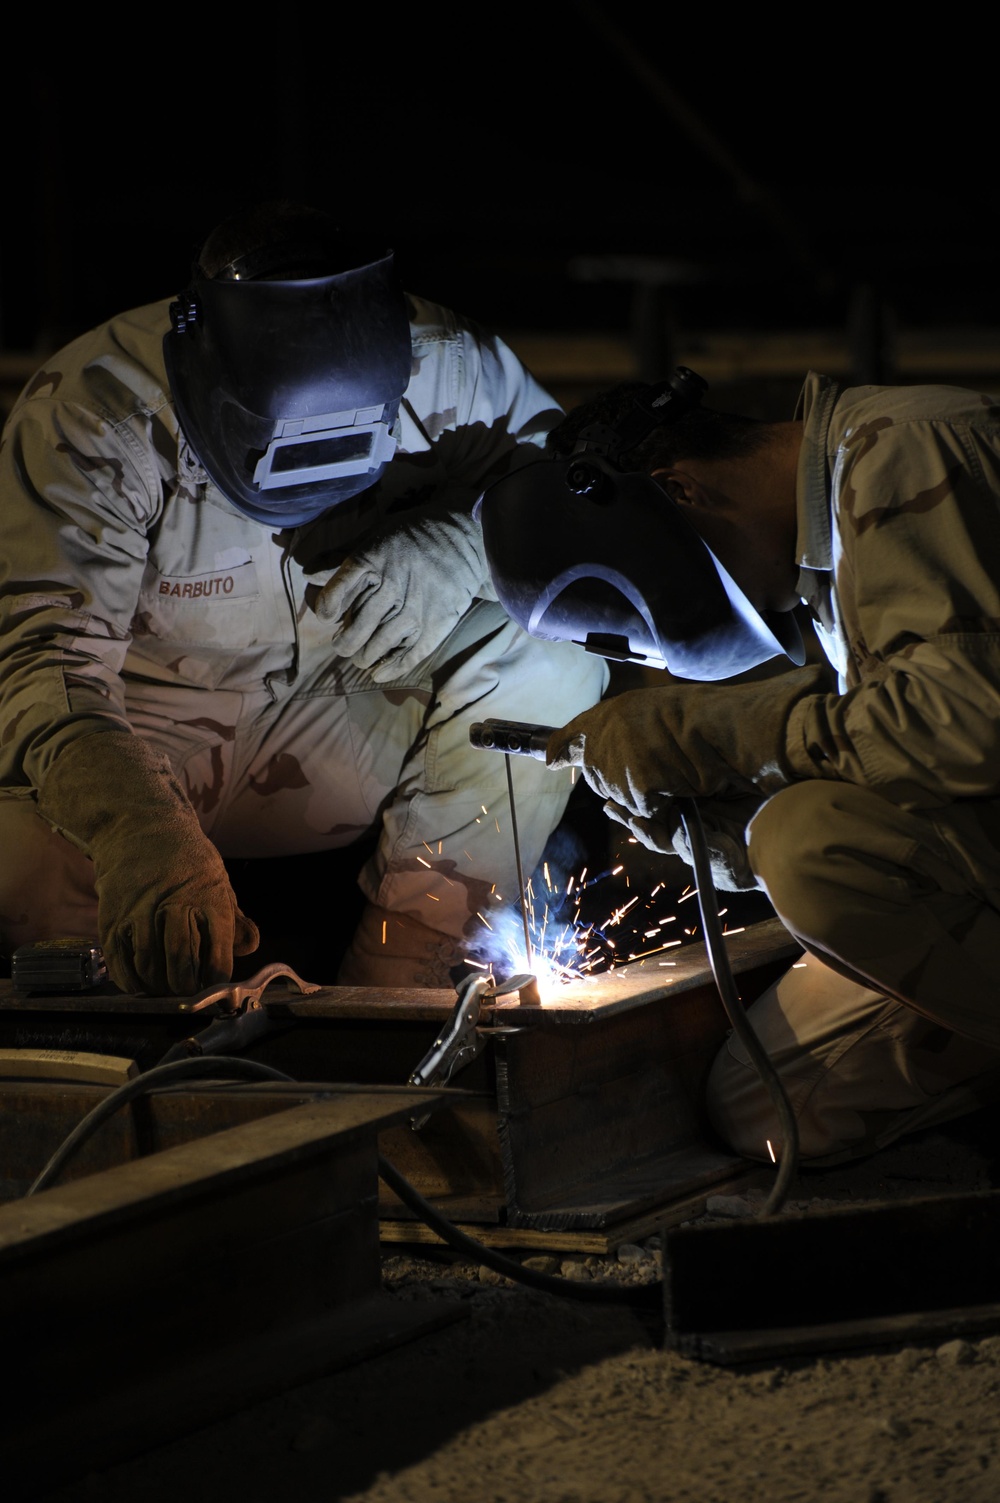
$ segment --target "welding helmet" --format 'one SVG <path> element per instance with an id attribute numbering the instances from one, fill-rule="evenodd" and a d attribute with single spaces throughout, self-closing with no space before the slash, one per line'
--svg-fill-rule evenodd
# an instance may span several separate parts
<path id="1" fill-rule="evenodd" d="M 799 666 L 806 660 L 801 635 L 792 613 L 759 613 L 677 506 L 651 476 L 620 468 L 621 456 L 661 423 L 673 421 L 697 405 L 707 383 L 682 367 L 667 381 L 646 388 L 618 427 L 585 427 L 569 458 L 537 461 L 511 473 L 487 489 L 478 503 L 487 559 L 497 595 L 508 614 L 533 636 L 577 643 L 605 657 L 667 669 L 677 677 L 705 681 L 731 678 L 783 653 Z"/>
<path id="2" fill-rule="evenodd" d="M 209 276 L 197 267 L 189 288 L 171 306 L 171 328 L 163 342 L 168 380 L 184 435 L 212 480 L 236 507 L 254 520 L 281 529 L 307 523 L 375 484 L 395 450 L 398 406 L 411 374 L 411 343 L 405 296 L 397 281 L 391 251 L 349 251 L 334 239 L 317 235 L 311 242 L 289 241 L 267 244 Z"/>

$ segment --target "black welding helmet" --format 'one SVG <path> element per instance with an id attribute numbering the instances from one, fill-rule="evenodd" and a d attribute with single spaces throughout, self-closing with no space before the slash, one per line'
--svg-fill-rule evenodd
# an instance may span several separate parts
<path id="1" fill-rule="evenodd" d="M 680 678 L 708 681 L 733 677 L 783 653 L 798 665 L 806 659 L 800 632 L 792 613 L 761 613 L 755 608 L 671 498 L 649 475 L 618 469 L 613 458 L 635 443 L 636 421 L 622 444 L 620 431 L 585 429 L 572 456 L 525 465 L 489 487 L 478 503 L 487 559 L 498 598 L 510 616 L 534 637 L 575 642 L 606 657 L 664 668 Z M 646 432 L 696 405 L 706 384 L 682 367 L 670 381 L 648 389 Z"/>
<path id="2" fill-rule="evenodd" d="M 319 243 L 313 246 L 271 245 L 210 277 L 196 269 L 190 288 L 171 306 L 172 327 L 163 340 L 168 380 L 184 435 L 212 480 L 237 508 L 255 520 L 280 529 L 309 522 L 374 484 L 395 452 L 397 410 L 411 372 L 411 343 L 405 296 L 397 280 L 390 251 L 344 253 Z"/>

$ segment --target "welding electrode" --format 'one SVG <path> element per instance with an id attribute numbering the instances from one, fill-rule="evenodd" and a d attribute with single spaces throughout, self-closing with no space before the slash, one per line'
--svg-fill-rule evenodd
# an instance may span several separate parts
<path id="1" fill-rule="evenodd" d="M 500 752 L 507 756 L 506 770 L 508 795 L 525 949 L 526 966 L 530 972 L 533 964 L 532 949 L 518 834 L 513 784 L 509 758 L 513 755 L 529 756 L 544 761 L 551 727 L 537 724 L 494 719 L 474 723 L 470 729 L 470 744 L 476 748 Z"/>

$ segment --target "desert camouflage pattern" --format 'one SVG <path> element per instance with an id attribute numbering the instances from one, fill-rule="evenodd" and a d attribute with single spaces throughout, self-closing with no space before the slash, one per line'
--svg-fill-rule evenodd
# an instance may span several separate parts
<path id="1" fill-rule="evenodd" d="M 791 1102 L 798 1129 L 801 1160 L 822 1168 L 875 1152 L 908 1134 L 930 1128 L 1000 1101 L 1000 1053 L 932 1023 L 909 1007 L 834 971 L 808 952 L 747 1011 L 750 1021 L 776 1068 Z M 744 1158 L 780 1162 L 784 1151 L 783 1134 L 777 1114 L 742 1043 L 732 1034 L 712 1065 L 707 1088 L 708 1115 L 718 1134 Z"/>
<path id="2" fill-rule="evenodd" d="M 1000 1100 L 1000 1008 L 997 1004 L 996 956 L 1000 953 L 1000 921 L 995 890 L 981 888 L 977 876 L 991 852 L 1000 849 L 1000 799 L 979 808 L 983 825 L 974 831 L 963 806 L 910 812 L 861 785 L 813 779 L 790 786 L 767 801 L 750 825 L 749 857 L 779 915 L 806 948 L 800 963 L 749 1008 L 748 1017 L 774 1061 L 797 1114 L 803 1158 L 822 1160 L 868 1153 L 904 1134 Z M 737 1040 L 731 1039 L 714 1064 L 708 1096 L 716 1127 L 739 1152 L 766 1161 L 768 1141 L 780 1145 L 775 1110 Z"/>
<path id="3" fill-rule="evenodd" d="M 784 923 L 806 948 L 801 962 L 754 1004 L 749 1013 L 789 1092 L 798 1119 L 804 1158 L 827 1162 L 871 1151 L 907 1133 L 1000 1099 L 1000 638 L 1000 405 L 987 396 L 948 387 L 842 389 L 815 373 L 806 382 L 798 414 L 805 422 L 799 474 L 801 594 L 817 616 L 817 634 L 839 677 L 840 693 L 809 695 L 792 710 L 786 743 L 790 763 L 801 780 L 769 798 L 749 826 L 749 862 Z M 781 1152 L 774 1109 L 737 1041 L 732 1039 L 716 1061 L 708 1091 L 716 1128 L 743 1154 L 767 1160 L 767 1139 Z"/>
<path id="4" fill-rule="evenodd" d="M 841 693 L 803 701 L 791 715 L 786 746 L 791 764 L 798 776 L 844 779 L 869 786 L 907 809 L 942 807 L 957 798 L 992 798 L 1000 787 L 1000 399 L 960 389 L 936 386 L 840 389 L 826 378 L 812 374 L 799 404 L 805 432 L 799 471 L 801 594 L 819 616 L 821 642 L 839 672 Z"/>
<path id="5" fill-rule="evenodd" d="M 413 372 L 400 409 L 398 452 L 375 487 L 311 525 L 278 534 L 238 512 L 212 484 L 184 440 L 166 389 L 161 342 L 169 325 L 167 301 L 125 313 L 54 355 L 23 391 L 3 433 L 0 467 L 0 841 L 8 818 L 27 842 L 24 806 L 67 741 L 108 723 L 129 727 L 169 754 L 207 833 L 227 856 L 291 854 L 344 845 L 380 824 L 380 846 L 362 881 L 371 899 L 456 938 L 481 925 L 476 916 L 498 890 L 509 903 L 515 896 L 503 760 L 468 747 L 468 724 L 486 715 L 565 720 L 599 698 L 608 679 L 605 663 L 576 648 L 536 642 L 509 622 L 485 577 L 480 596 L 433 658 L 397 682 L 380 686 L 329 651 L 329 628 L 310 609 L 311 591 L 327 581 L 355 541 L 391 512 L 427 504 L 467 512 L 490 480 L 533 455 L 559 410 L 503 343 L 436 305 L 412 299 Z M 523 758 L 516 770 L 523 860 L 536 860 L 565 807 L 571 781 Z M 0 879 L 0 928 L 24 908 L 15 878 Z"/>

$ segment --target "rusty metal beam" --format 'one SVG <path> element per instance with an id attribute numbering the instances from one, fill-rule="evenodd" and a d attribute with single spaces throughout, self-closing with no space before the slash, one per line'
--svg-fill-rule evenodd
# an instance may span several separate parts
<path id="1" fill-rule="evenodd" d="M 733 1176 L 742 1163 L 712 1144 L 702 1105 L 705 1075 L 728 1029 L 702 944 L 689 944 L 660 956 L 558 989 L 539 1006 L 501 998 L 484 1009 L 485 1023 L 502 1025 L 486 1050 L 452 1082 L 466 1093 L 433 1116 L 419 1134 L 403 1122 L 380 1133 L 381 1150 L 443 1213 L 461 1222 L 557 1229 L 606 1229 Z M 251 1056 L 321 1090 L 323 1082 L 376 1086 L 405 1081 L 455 1004 L 454 991 L 324 987 L 312 997 L 270 987 L 264 998 L 269 1012 L 284 1028 L 255 1042 Z M 177 998 L 20 998 L 0 990 L 0 1048 L 29 1044 L 142 1053 L 145 1069 L 172 1044 L 209 1023 L 209 1015 L 181 1014 Z M 224 1112 L 241 1113 L 240 1121 L 275 1110 L 284 1087 L 230 1086 L 214 1094 L 193 1086 L 142 1100 L 87 1145 L 80 1167 L 103 1167 L 229 1124 Z M 20 1079 L 0 1085 L 0 1176 L 10 1194 L 22 1189 L 84 1112 L 88 1088 L 66 1082 L 42 1084 Z M 752 1000 L 800 951 L 778 920 L 768 920 L 726 937 L 731 963 L 746 1001 Z M 383 1185 L 380 1211 L 387 1220 L 408 1217 Z"/>
<path id="2" fill-rule="evenodd" d="M 377 1177 L 377 1131 L 427 1103 L 423 1093 L 344 1092 L 206 1137 L 0 1207 L 0 1320 L 8 1369 L 18 1380 L 7 1388 L 0 1418 L 6 1488 L 19 1498 L 33 1496 L 81 1472 L 138 1451 L 274 1391 L 345 1364 L 460 1315 L 452 1302 L 404 1311 L 380 1291 Z"/>

